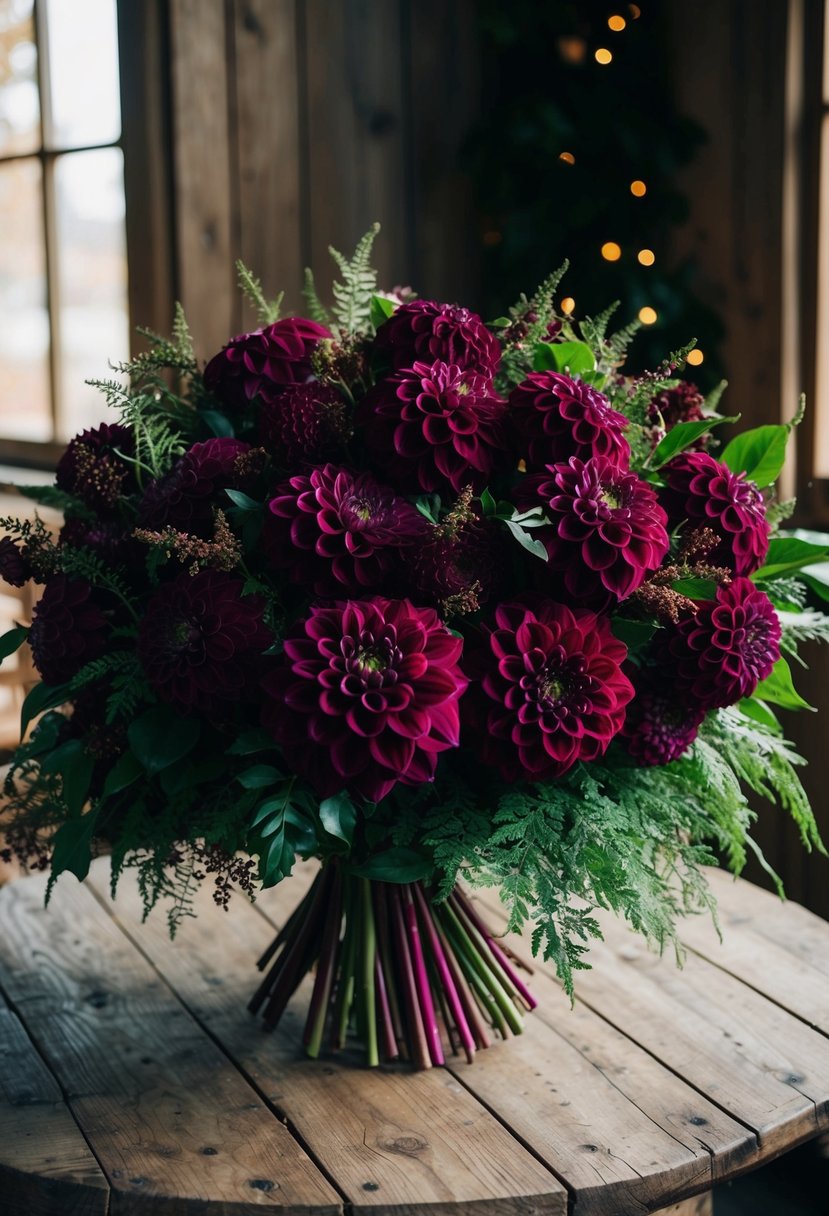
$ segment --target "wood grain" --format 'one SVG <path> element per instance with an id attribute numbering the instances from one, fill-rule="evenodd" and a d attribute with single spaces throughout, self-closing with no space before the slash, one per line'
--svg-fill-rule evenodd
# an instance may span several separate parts
<path id="1" fill-rule="evenodd" d="M 43 908 L 44 881 L 27 878 L 0 891 L 0 913 L 5 931 L 0 937 L 0 983 L 64 1091 L 73 1114 L 110 1181 L 113 1215 L 147 1211 L 150 1203 L 154 1216 L 192 1212 L 209 1200 L 218 1216 L 241 1216 L 266 1209 L 293 1214 L 312 1207 L 331 1214 L 340 1209 L 339 1197 L 290 1134 L 192 1019 L 85 887 L 68 880 L 59 884 L 49 911 Z"/>
<path id="2" fill-rule="evenodd" d="M 58 1211 L 69 1216 L 107 1216 L 110 1187 L 62 1097 L 59 1086 L 28 1038 L 18 1018 L 0 998 L 0 1192 L 4 1197 L 3 1216 L 48 1216 Z"/>
<path id="3" fill-rule="evenodd" d="M 335 1179 L 355 1211 L 370 1211 L 373 1216 L 447 1216 L 460 1204 L 473 1216 L 567 1212 L 566 1191 L 451 1075 L 443 1071 L 412 1073 L 406 1069 L 364 1070 L 356 1054 L 315 1063 L 304 1059 L 299 1048 L 303 1017 L 311 990 L 308 982 L 298 991 L 277 1031 L 267 1036 L 243 1009 L 254 982 L 253 962 L 272 938 L 273 925 L 240 898 L 226 916 L 210 905 L 209 892 L 201 893 L 198 918 L 188 923 L 177 942 L 170 942 L 163 920 L 156 916 L 142 926 L 138 894 L 126 884 L 110 910 L 242 1072 L 293 1127 L 329 1175 Z M 296 891 L 291 880 L 267 896 L 268 913 L 277 922 L 292 908 L 314 871 L 301 867 Z M 97 867 L 92 881 L 98 897 L 108 900 L 105 874 Z"/>

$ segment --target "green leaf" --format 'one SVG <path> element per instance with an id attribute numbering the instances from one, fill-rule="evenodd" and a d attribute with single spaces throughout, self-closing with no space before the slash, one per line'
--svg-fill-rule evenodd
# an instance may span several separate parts
<path id="1" fill-rule="evenodd" d="M 259 764 L 245 770 L 235 778 L 245 789 L 258 789 L 274 785 L 284 779 L 284 774 L 271 765 Z"/>
<path id="2" fill-rule="evenodd" d="M 289 781 L 285 783 L 286 789 L 281 793 L 267 799 L 257 807 L 250 825 L 251 829 L 269 821 L 273 821 L 272 832 L 283 817 L 292 790 L 293 782 Z M 260 827 L 260 835 L 267 835 L 271 833 Z M 275 811 L 280 813 L 274 816 Z"/>
<path id="3" fill-rule="evenodd" d="M 82 882 L 88 874 L 91 861 L 91 844 L 94 834 L 99 812 L 97 808 L 84 815 L 65 821 L 54 835 L 52 842 L 51 874 L 53 879 L 67 870 L 72 873 Z"/>
<path id="4" fill-rule="evenodd" d="M 226 749 L 226 755 L 246 755 L 274 748 L 274 740 L 268 732 L 261 728 L 251 728 L 240 733 Z"/>
<path id="5" fill-rule="evenodd" d="M 753 694 L 754 698 L 789 709 L 814 709 L 797 692 L 794 687 L 790 668 L 786 659 L 782 657 L 776 663 L 770 675 L 758 684 Z"/>
<path id="6" fill-rule="evenodd" d="M 485 488 L 479 496 L 482 512 L 485 517 L 491 516 L 496 513 L 497 505 L 494 497 L 488 488 Z"/>
<path id="7" fill-rule="evenodd" d="M 414 500 L 414 504 L 420 513 L 426 517 L 431 523 L 436 524 L 439 522 L 439 514 L 441 503 L 440 497 L 435 494 L 428 495 L 423 494 L 418 496 Z"/>
<path id="8" fill-rule="evenodd" d="M 234 437 L 235 431 L 233 424 L 226 415 L 217 410 L 207 409 L 199 410 L 199 416 L 211 432 L 218 437 Z"/>
<path id="9" fill-rule="evenodd" d="M 351 799 L 347 793 L 341 793 L 331 797 L 327 798 L 322 801 L 319 808 L 320 819 L 325 830 L 328 834 L 338 838 L 350 846 L 352 842 L 357 816 L 357 811 Z"/>
<path id="10" fill-rule="evenodd" d="M 647 644 L 650 639 L 656 631 L 656 625 L 652 622 L 634 619 L 628 619 L 620 617 L 611 617 L 611 624 L 612 631 L 615 637 L 626 644 L 629 650 L 635 650 Z"/>
<path id="11" fill-rule="evenodd" d="M 780 537 L 771 539 L 764 565 L 751 577 L 756 581 L 777 577 L 791 571 L 814 565 L 829 556 L 829 549 L 794 537 Z"/>
<path id="12" fill-rule="evenodd" d="M 411 883 L 427 878 L 432 872 L 434 867 L 429 859 L 409 848 L 398 847 L 389 849 L 376 855 L 363 865 L 352 869 L 352 873 L 359 877 L 365 877 L 375 880 L 396 883 Z"/>
<path id="13" fill-rule="evenodd" d="M 144 770 L 139 760 L 130 750 L 121 755 L 109 772 L 105 781 L 101 796 L 104 799 L 117 793 L 128 787 L 143 774 Z"/>
<path id="14" fill-rule="evenodd" d="M 567 372 L 575 376 L 596 371 L 596 360 L 593 352 L 587 344 L 579 341 L 569 341 L 558 343 L 539 343 L 534 347 L 533 360 L 533 367 L 535 371 L 553 370 L 557 372 Z"/>
<path id="15" fill-rule="evenodd" d="M 0 636 L 0 663 L 19 649 L 28 636 L 28 629 L 23 626 L 17 626 Z"/>
<path id="16" fill-rule="evenodd" d="M 797 577 L 803 582 L 822 600 L 829 601 L 829 562 L 804 568 L 800 570 Z"/>
<path id="17" fill-rule="evenodd" d="M 520 544 L 529 552 L 543 561 L 548 562 L 549 558 L 546 548 L 543 542 L 532 536 L 521 526 L 512 520 L 503 521 Z"/>
<path id="18" fill-rule="evenodd" d="M 775 482 L 783 466 L 790 428 L 783 425 L 765 425 L 745 432 L 731 440 L 720 455 L 720 459 L 734 472 L 745 472 L 747 478 L 762 488 Z"/>
<path id="19" fill-rule="evenodd" d="M 62 797 L 72 817 L 80 815 L 87 796 L 94 766 L 94 760 L 85 751 L 83 741 L 79 739 L 72 739 L 51 750 L 41 761 L 41 770 L 45 773 L 52 773 L 60 776 L 62 785 Z"/>
<path id="20" fill-rule="evenodd" d="M 743 715 L 758 723 L 777 734 L 780 734 L 780 725 L 775 715 L 764 702 L 752 696 L 744 698 L 739 702 L 737 707 Z"/>
<path id="21" fill-rule="evenodd" d="M 672 590 L 690 599 L 706 601 L 715 599 L 718 585 L 711 580 L 694 577 L 677 579 L 671 585 Z"/>
<path id="22" fill-rule="evenodd" d="M 249 496 L 240 491 L 228 488 L 225 488 L 225 493 L 238 508 L 245 512 L 257 512 L 262 510 L 263 504 L 254 500 Z"/>
<path id="23" fill-rule="evenodd" d="M 649 462 L 649 468 L 656 471 L 711 429 L 724 423 L 735 423 L 739 418 L 739 414 L 731 417 L 708 418 L 692 422 L 681 422 L 672 427 L 656 447 Z"/>
<path id="24" fill-rule="evenodd" d="M 157 706 L 148 710 L 129 726 L 127 734 L 132 750 L 149 775 L 153 775 L 173 764 L 193 749 L 199 739 L 201 726 L 199 718 L 182 718 L 165 706 Z"/>
<path id="25" fill-rule="evenodd" d="M 394 301 L 377 295 L 372 295 L 370 302 L 370 320 L 375 330 L 379 329 L 382 324 L 392 315 L 395 310 L 395 305 Z"/>
<path id="26" fill-rule="evenodd" d="M 21 709 L 21 738 L 23 737 L 30 722 L 45 710 L 54 708 L 65 703 L 70 695 L 70 689 L 69 684 L 50 686 L 44 683 L 39 683 L 32 688 L 24 700 Z"/>

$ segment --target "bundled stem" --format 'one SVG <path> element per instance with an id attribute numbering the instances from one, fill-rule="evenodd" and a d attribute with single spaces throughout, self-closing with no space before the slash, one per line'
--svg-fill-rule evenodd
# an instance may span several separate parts
<path id="1" fill-rule="evenodd" d="M 306 1054 L 316 1059 L 326 1046 L 335 1051 L 344 1047 L 351 1028 L 365 1045 L 367 1065 L 404 1058 L 421 1070 L 444 1063 L 446 1054 L 462 1053 L 471 1064 L 477 1051 L 491 1045 L 490 1025 L 503 1037 L 522 1032 L 522 1009 L 532 1009 L 537 1003 L 519 974 L 516 960 L 497 942 L 466 895 L 456 887 L 447 901 L 433 904 L 421 884 L 387 884 L 353 876 L 338 863 L 327 864 L 258 963 L 267 972 L 248 1007 L 255 1013 L 262 1009 L 266 1028 L 274 1028 L 304 976 L 316 967 L 303 1038 Z"/>

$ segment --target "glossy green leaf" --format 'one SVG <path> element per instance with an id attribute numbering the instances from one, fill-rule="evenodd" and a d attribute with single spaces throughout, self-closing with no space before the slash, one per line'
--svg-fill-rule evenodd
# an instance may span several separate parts
<path id="1" fill-rule="evenodd" d="M 284 778 L 284 774 L 271 765 L 259 764 L 245 770 L 237 776 L 236 780 L 246 789 L 256 789 L 274 786 Z"/>
<path id="2" fill-rule="evenodd" d="M 429 859 L 411 849 L 399 847 L 389 849 L 376 855 L 363 865 L 352 869 L 353 874 L 375 880 L 396 883 L 409 883 L 423 880 L 432 873 L 433 866 Z"/>
<path id="3" fill-rule="evenodd" d="M 320 819 L 325 830 L 329 834 L 351 845 L 357 818 L 357 811 L 351 798 L 345 793 L 341 793 L 325 799 L 320 804 L 319 811 Z"/>
<path id="4" fill-rule="evenodd" d="M 395 311 L 395 305 L 394 301 L 378 295 L 373 295 L 370 301 L 370 320 L 376 331 Z"/>
<path id="5" fill-rule="evenodd" d="M 731 440 L 721 454 L 720 459 L 734 472 L 744 472 L 749 480 L 762 488 L 775 483 L 783 466 L 789 434 L 789 427 L 781 425 L 766 425 L 745 432 Z"/>
<path id="6" fill-rule="evenodd" d="M 758 684 L 753 694 L 756 699 L 789 709 L 814 709 L 797 692 L 793 684 L 791 670 L 786 659 L 781 657 L 775 665 L 769 677 Z"/>
<path id="7" fill-rule="evenodd" d="M 718 585 L 711 580 L 694 577 L 690 577 L 677 580 L 671 584 L 671 589 L 693 600 L 707 601 L 715 599 Z"/>
<path id="8" fill-rule="evenodd" d="M 236 434 L 233 425 L 226 415 L 217 410 L 207 409 L 199 410 L 199 416 L 203 420 L 210 431 L 217 437 L 232 437 Z"/>
<path id="9" fill-rule="evenodd" d="M 97 808 L 84 815 L 65 821 L 54 835 L 52 842 L 52 854 L 51 871 L 53 879 L 65 871 L 72 872 L 81 882 L 87 877 L 92 858 L 91 843 L 94 836 L 99 813 Z"/>
<path id="10" fill-rule="evenodd" d="M 756 581 L 777 577 L 797 569 L 814 565 L 829 556 L 829 551 L 826 547 L 814 544 L 798 538 L 786 536 L 774 538 L 770 541 L 769 548 L 764 565 L 751 577 Z"/>
<path id="11" fill-rule="evenodd" d="M 21 709 L 21 737 L 23 737 L 30 722 L 42 712 L 64 704 L 70 696 L 69 685 L 51 686 L 44 683 L 38 683 L 32 688 L 24 700 Z"/>
<path id="12" fill-rule="evenodd" d="M 513 535 L 524 548 L 534 556 L 545 562 L 549 560 L 547 551 L 542 541 L 532 536 L 520 525 L 512 520 L 505 520 L 504 522 Z"/>
<path id="13" fill-rule="evenodd" d="M 755 696 L 743 698 L 738 704 L 738 708 L 742 714 L 777 734 L 781 733 L 780 725 L 775 715 L 767 705 Z"/>
<path id="14" fill-rule="evenodd" d="M 237 508 L 245 512 L 257 512 L 262 510 L 263 504 L 253 499 L 248 495 L 240 491 L 234 489 L 226 488 L 225 493 L 231 500 Z"/>
<path id="15" fill-rule="evenodd" d="M 102 792 L 102 799 L 111 796 L 125 789 L 141 776 L 144 772 L 143 766 L 137 758 L 131 751 L 126 751 L 117 761 L 107 775 Z"/>
<path id="16" fill-rule="evenodd" d="M 12 654 L 16 652 L 19 648 L 26 640 L 28 636 L 28 629 L 23 626 L 17 626 L 0 636 L 0 663 Z"/>
<path id="17" fill-rule="evenodd" d="M 566 372 L 574 376 L 595 371 L 596 363 L 594 353 L 586 343 L 575 341 L 569 341 L 558 343 L 539 343 L 534 347 L 533 366 L 535 371 L 552 370 L 558 372 Z"/>
<path id="18" fill-rule="evenodd" d="M 740 415 L 729 417 L 710 418 L 691 422 L 681 422 L 671 428 L 657 446 L 652 455 L 648 467 L 653 470 L 659 469 L 674 457 L 686 449 L 705 433 L 724 423 L 735 423 Z"/>
<path id="19" fill-rule="evenodd" d="M 625 643 L 629 650 L 635 650 L 647 644 L 650 639 L 656 631 L 656 625 L 652 622 L 634 619 L 628 619 L 620 617 L 611 617 L 611 624 L 612 632 L 616 638 Z"/>
<path id="20" fill-rule="evenodd" d="M 263 728 L 252 728 L 243 731 L 233 740 L 226 750 L 226 755 L 246 755 L 274 748 L 274 739 Z"/>
<path id="21" fill-rule="evenodd" d="M 127 734 L 133 752 L 150 776 L 160 772 L 186 755 L 194 748 L 200 736 L 201 724 L 199 718 L 184 718 L 177 715 L 167 706 L 156 706 L 148 710 L 129 726 Z"/>

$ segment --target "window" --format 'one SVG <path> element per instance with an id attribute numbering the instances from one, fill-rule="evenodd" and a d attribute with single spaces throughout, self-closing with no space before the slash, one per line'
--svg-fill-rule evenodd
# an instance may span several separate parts
<path id="1" fill-rule="evenodd" d="M 0 317 L 0 459 L 50 465 L 56 446 L 84 427 L 98 423 L 103 415 L 102 397 L 83 381 L 108 374 L 108 359 L 126 359 L 129 347 L 124 207 L 124 179 L 119 92 L 116 0 L 0 0 Z"/>

